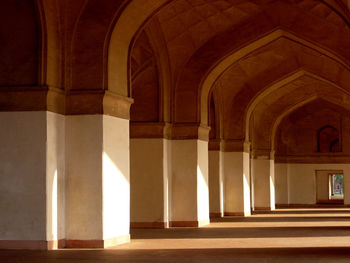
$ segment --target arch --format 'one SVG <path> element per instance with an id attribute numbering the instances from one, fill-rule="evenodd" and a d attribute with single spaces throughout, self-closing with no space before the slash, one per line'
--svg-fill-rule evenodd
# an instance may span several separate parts
<path id="1" fill-rule="evenodd" d="M 305 105 L 319 98 L 319 96 L 314 96 L 304 101 L 299 103 L 283 112 L 281 114 L 276 120 L 273 125 L 270 141 L 271 143 L 271 149 L 274 150 L 275 150 L 275 142 L 277 131 L 283 119 L 293 112 Z M 322 98 L 327 101 L 329 100 L 327 98 Z M 333 104 L 330 100 L 329 102 L 332 104 Z M 349 92 L 347 95 L 350 96 Z M 342 106 L 340 105 L 340 107 L 344 107 Z"/>
<path id="2" fill-rule="evenodd" d="M 307 71 L 303 69 L 299 69 L 299 70 L 290 75 L 283 78 L 264 89 L 261 93 L 252 100 L 247 109 L 245 115 L 245 139 L 248 143 L 250 139 L 249 130 L 250 132 L 249 126 L 252 113 L 259 102 L 263 101 L 264 99 L 276 90 L 294 81 L 303 76 L 308 76 L 320 81 L 332 87 L 333 87 L 350 96 L 350 92 L 330 81 L 314 74 Z M 292 108 L 292 111 L 288 111 L 287 116 L 291 112 L 297 109 L 298 108 Z M 281 120 L 287 115 L 283 115 Z M 301 104 L 302 107 L 305 104 Z"/>
<path id="3" fill-rule="evenodd" d="M 43 74 L 41 76 L 41 82 L 47 85 L 51 88 L 57 88 L 62 89 L 64 88 L 63 77 L 64 76 L 62 62 L 62 45 L 63 47 L 62 38 L 62 27 L 60 19 L 60 12 L 61 12 L 59 3 L 56 1 L 49 2 L 36 0 L 39 15 L 42 21 L 42 61 L 41 65 Z"/>
<path id="4" fill-rule="evenodd" d="M 319 131 L 319 127 L 323 127 L 331 125 L 341 131 L 342 131 L 342 126 L 341 124 L 343 120 L 349 121 L 350 115 L 350 109 L 349 105 L 339 105 L 339 102 L 330 101 L 327 96 L 317 98 L 317 100 L 313 101 L 290 113 L 290 117 L 286 116 L 276 127 L 271 143 L 274 145 L 272 149 L 276 151 L 279 156 L 291 154 L 294 156 L 295 154 L 302 153 L 303 155 L 308 154 L 316 156 L 330 156 L 328 155 L 317 154 L 317 135 Z M 299 136 L 301 127 L 306 130 Z M 331 140 L 327 146 L 327 150 L 330 148 Z M 283 137 L 279 137 L 280 132 L 285 135 Z M 350 99 L 347 95 L 346 100 Z M 284 140 L 290 138 L 293 140 Z M 282 142 L 282 145 L 276 144 Z M 297 137 L 291 136 L 292 134 Z M 326 118 L 323 117 L 324 114 Z M 304 126 L 299 126 L 300 124 Z"/>
<path id="5" fill-rule="evenodd" d="M 236 139 L 243 140 L 249 131 L 245 130 L 245 121 L 249 123 L 249 119 L 244 120 L 244 114 L 249 106 L 249 104 L 255 97 L 260 95 L 266 88 L 278 81 L 286 77 L 293 76 L 298 77 L 298 71 L 307 71 L 316 78 L 317 75 L 332 86 L 333 82 L 342 87 L 344 91 L 350 89 L 349 83 L 345 80 L 349 78 L 350 71 L 348 65 L 340 59 L 336 60 L 306 46 L 300 44 L 287 38 L 282 37 L 271 44 L 266 45 L 240 60 L 231 66 L 224 73 L 214 86 L 227 86 L 226 90 L 232 89 L 233 93 L 229 96 L 228 103 L 233 106 L 226 111 L 225 115 L 230 114 L 233 116 L 234 122 L 224 122 L 231 127 L 228 127 L 231 139 Z M 269 56 L 272 51 L 274 56 L 278 58 L 274 60 L 277 63 L 264 64 L 264 57 Z M 257 66 L 251 67 L 250 68 L 250 62 Z M 226 97 L 230 94 L 226 91 Z M 239 77 L 235 81 L 236 75 Z M 275 48 L 278 52 L 274 52 Z M 254 73 L 256 69 L 258 73 Z M 234 87 L 231 83 L 235 83 Z M 238 112 L 243 114 L 235 114 Z M 261 66 L 261 71 L 258 70 Z"/>
<path id="6" fill-rule="evenodd" d="M 240 59 L 244 57 L 258 49 L 267 45 L 280 38 L 284 37 L 308 47 L 314 49 L 327 56 L 333 59 L 345 67 L 350 70 L 350 64 L 343 60 L 339 57 L 331 52 L 316 45 L 311 42 L 302 39 L 282 29 L 278 29 L 238 50 L 225 58 L 214 66 L 206 75 L 206 76 L 201 83 L 201 97 L 200 101 L 201 113 L 201 123 L 205 125 L 207 121 L 208 94 L 216 81 L 231 65 Z M 295 73 L 290 77 L 291 79 L 296 78 L 303 73 L 302 69 L 301 71 Z M 285 80 L 288 82 L 288 79 Z M 282 85 L 283 83 L 279 84 Z"/>
<path id="7" fill-rule="evenodd" d="M 271 139 L 271 150 L 274 151 L 275 149 L 275 138 L 277 130 L 282 120 L 287 116 L 296 110 L 309 103 L 317 99 L 319 97 L 317 96 L 313 96 L 308 99 L 297 104 L 291 107 L 281 114 L 276 120 L 273 125 Z"/>
<path id="8" fill-rule="evenodd" d="M 145 31 L 142 31 L 137 38 L 130 53 L 130 64 L 131 70 L 130 74 L 131 78 L 130 83 L 130 94 L 133 98 L 135 102 L 131 105 L 130 112 L 130 120 L 133 122 L 156 122 L 160 121 L 162 117 L 160 112 L 161 108 L 161 76 L 159 76 L 159 66 L 158 61 L 155 56 L 154 48 L 150 42 L 150 39 Z"/>
<path id="9" fill-rule="evenodd" d="M 128 80 L 129 74 L 128 70 L 129 60 L 128 62 L 131 44 L 135 36 L 142 26 L 152 15 L 155 12 L 165 4 L 169 2 L 169 0 L 147 0 L 143 1 L 133 1 L 129 3 L 123 11 L 113 27 L 113 31 L 111 33 L 108 48 L 108 65 L 107 72 L 108 91 L 124 96 L 129 96 L 128 85 L 129 87 Z"/>
<path id="10" fill-rule="evenodd" d="M 152 19 L 148 22 L 148 26 L 145 30 L 149 36 L 150 42 L 155 52 L 156 62 L 157 60 L 159 79 L 160 91 L 160 121 L 169 122 L 171 121 L 171 94 L 172 80 L 168 50 L 161 27 L 157 19 Z"/>
<path id="11" fill-rule="evenodd" d="M 305 41 L 310 46 L 327 51 L 323 53 L 338 57 L 342 61 L 348 65 L 350 57 L 346 50 L 345 42 L 341 48 L 334 42 L 325 42 L 320 33 L 313 30 L 314 26 L 310 24 L 300 25 L 301 20 L 312 20 L 311 16 L 303 12 L 301 13 L 294 10 L 285 11 L 286 3 L 278 3 L 281 12 L 272 14 L 268 14 L 268 9 L 262 12 L 238 26 L 221 34 L 215 36 L 193 54 L 184 68 L 176 83 L 176 95 L 174 99 L 174 118 L 176 122 L 201 122 L 204 126 L 208 121 L 207 114 L 208 102 L 207 91 L 199 92 L 196 90 L 202 88 L 203 83 L 212 70 L 213 71 L 222 60 L 233 54 L 248 45 L 257 41 L 257 39 L 263 38 L 277 30 L 285 32 L 294 32 L 289 34 L 296 36 L 303 42 Z M 343 34 L 349 35 L 348 29 L 340 28 L 323 20 L 317 19 L 314 21 L 320 26 L 325 28 L 325 31 L 334 32 L 338 35 Z M 260 28 L 259 32 L 247 30 L 249 25 L 254 23 L 258 23 Z M 182 109 L 185 104 L 191 104 L 195 105 L 186 112 L 186 118 L 184 118 Z M 290 21 L 299 21 L 297 24 L 291 24 Z M 215 78 L 210 78 L 211 82 L 215 81 Z M 218 69 L 217 76 L 222 71 Z M 190 97 L 184 101 L 183 97 Z M 201 116 L 202 112 L 206 115 Z"/>
<path id="12" fill-rule="evenodd" d="M 1 86 L 40 86 L 44 84 L 45 78 L 46 58 L 45 53 L 46 49 L 45 42 L 46 38 L 45 21 L 40 3 L 36 0 L 24 1 L 17 0 L 9 1 L 4 0 L 0 2 L 0 16 L 2 17 L 1 40 L 1 54 L 0 72 Z"/>

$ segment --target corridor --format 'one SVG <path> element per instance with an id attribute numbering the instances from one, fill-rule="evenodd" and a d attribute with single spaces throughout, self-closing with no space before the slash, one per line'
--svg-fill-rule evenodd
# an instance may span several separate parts
<path id="1" fill-rule="evenodd" d="M 332 208 L 322 207 L 318 208 L 278 209 L 272 212 L 259 212 L 249 217 L 228 217 L 216 219 L 212 219 L 210 225 L 200 228 L 141 229 L 131 229 L 131 243 L 122 245 L 108 249 L 68 249 L 52 251 L 0 251 L 0 263 L 37 262 L 62 263 L 67 262 L 85 263 L 136 262 L 281 262 L 349 262 L 350 258 L 350 208 Z"/>

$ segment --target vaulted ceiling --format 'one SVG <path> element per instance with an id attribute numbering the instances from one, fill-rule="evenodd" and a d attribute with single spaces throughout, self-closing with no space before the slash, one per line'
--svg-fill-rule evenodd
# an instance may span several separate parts
<path id="1" fill-rule="evenodd" d="M 1 1 L 0 9 L 5 20 L 1 32 L 4 37 L 1 52 L 3 60 L 0 72 L 1 85 L 7 93 L 0 98 L 4 109 L 40 109 L 45 107 L 68 114 L 104 112 L 104 93 L 108 92 L 114 96 L 132 97 L 134 102 L 130 112 L 131 124 L 151 126 L 167 123 L 179 126 L 208 126 L 212 128 L 211 139 L 241 142 L 250 141 L 253 148 L 271 150 L 284 132 L 278 131 L 286 118 L 306 107 L 319 111 L 337 106 L 337 113 L 344 117 L 349 109 L 350 75 L 350 19 L 349 2 L 345 0 L 149 0 L 142 1 L 132 0 L 78 0 L 74 1 L 32 0 Z M 45 95 L 37 93 L 38 87 L 46 87 L 60 96 L 47 99 L 42 104 L 34 102 Z M 24 86 L 33 91 L 30 95 L 23 95 Z M 13 21 L 14 13 L 19 20 Z M 15 89 L 16 96 L 11 93 Z"/>

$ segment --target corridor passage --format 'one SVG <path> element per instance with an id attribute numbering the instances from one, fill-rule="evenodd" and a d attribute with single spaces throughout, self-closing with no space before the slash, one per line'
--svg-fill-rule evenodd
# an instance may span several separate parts
<path id="1" fill-rule="evenodd" d="M 99 249 L 40 251 L 0 251 L 0 263 L 37 262 L 63 263 L 68 262 L 84 263 L 137 262 L 299 262 L 350 262 L 350 208 L 340 208 L 279 209 L 267 213 L 259 212 L 250 217 L 228 217 L 212 220 L 211 224 L 205 227 L 199 228 L 144 229 L 131 229 L 131 235 L 132 239 L 131 243 L 103 250 Z"/>

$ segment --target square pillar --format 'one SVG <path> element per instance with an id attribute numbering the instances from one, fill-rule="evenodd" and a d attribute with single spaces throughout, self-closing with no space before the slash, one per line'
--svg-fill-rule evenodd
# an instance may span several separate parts
<path id="1" fill-rule="evenodd" d="M 249 153 L 243 152 L 220 152 L 220 171 L 224 180 L 224 215 L 229 216 L 248 216 L 251 214 L 250 203 L 250 187 L 249 164 L 250 158 Z"/>
<path id="2" fill-rule="evenodd" d="M 67 232 L 66 247 L 108 247 L 129 241 L 129 213 L 130 195 L 129 172 L 129 121 L 121 118 L 103 115 L 77 115 L 66 117 L 66 149 L 67 209 Z"/>
<path id="3" fill-rule="evenodd" d="M 171 206 L 170 215 L 170 226 L 175 227 L 198 227 L 209 223 L 209 203 L 208 180 L 208 142 L 206 141 L 195 139 L 190 139 L 186 140 L 171 140 L 171 187 L 170 202 Z"/>
<path id="4" fill-rule="evenodd" d="M 288 164 L 286 163 L 275 163 L 275 193 L 276 205 L 288 205 L 289 203 L 289 197 L 288 176 Z"/>
<path id="5" fill-rule="evenodd" d="M 52 249 L 64 246 L 65 232 L 65 197 L 64 193 L 65 181 L 65 161 L 64 156 L 65 116 L 45 111 L 32 111 L 28 112 L 0 112 L 0 122 L 4 124 L 0 129 L 0 203 L 1 216 L 0 221 L 0 249 Z"/>
<path id="6" fill-rule="evenodd" d="M 223 180 L 222 173 L 220 173 L 220 153 L 219 149 L 217 150 L 209 150 L 209 199 L 210 217 L 223 217 L 224 213 L 223 204 L 223 189 L 224 185 Z"/>
<path id="7" fill-rule="evenodd" d="M 254 199 L 255 210 L 264 210 L 269 211 L 275 209 L 275 169 L 274 165 L 273 152 L 269 155 L 255 155 L 252 161 L 252 171 L 254 174 Z"/>
<path id="8" fill-rule="evenodd" d="M 168 140 L 161 138 L 134 138 L 130 140 L 130 167 L 131 207 L 130 215 L 131 225 L 132 228 L 168 228 L 168 174 L 167 170 L 168 160 Z"/>

